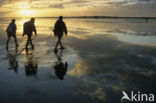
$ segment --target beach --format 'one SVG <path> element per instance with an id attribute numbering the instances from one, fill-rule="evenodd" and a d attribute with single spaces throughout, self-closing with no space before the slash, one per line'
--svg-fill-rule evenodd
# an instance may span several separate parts
<path id="1" fill-rule="evenodd" d="M 30 49 L 28 53 L 25 50 L 26 36 L 22 37 L 23 27 L 24 22 L 28 21 L 31 18 L 16 18 L 17 32 L 17 37 L 19 45 L 18 52 L 15 51 L 14 42 L 12 38 L 9 44 L 9 48 L 8 52 L 5 48 L 7 37 L 7 35 L 5 31 L 11 19 L 12 18 L 0 18 L 0 103 L 72 103 L 120 103 L 121 97 L 123 96 L 122 91 L 127 91 L 128 94 L 132 91 L 137 93 L 139 89 L 140 93 L 155 93 L 156 82 L 156 20 L 151 19 L 148 22 L 144 19 L 122 19 L 86 18 L 64 18 L 68 31 L 68 35 L 63 37 L 62 41 L 65 48 L 64 50 L 59 49 L 59 53 L 54 53 L 53 51 L 56 44 L 57 40 L 53 33 L 53 28 L 57 18 L 37 18 L 35 23 L 38 33 L 38 37 L 34 38 L 33 42 L 35 45 L 34 51 Z M 60 64 L 67 67 L 63 69 L 57 69 L 57 65 Z M 27 69 L 31 67 L 31 70 Z"/>

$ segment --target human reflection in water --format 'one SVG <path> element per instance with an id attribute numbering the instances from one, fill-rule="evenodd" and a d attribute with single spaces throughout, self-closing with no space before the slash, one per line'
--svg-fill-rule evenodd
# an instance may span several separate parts
<path id="1" fill-rule="evenodd" d="M 66 75 L 67 70 L 68 66 L 67 60 L 65 63 L 62 61 L 62 50 L 59 51 L 53 53 L 55 53 L 56 54 L 57 60 L 55 63 L 54 67 L 56 76 L 61 80 L 63 80 L 65 75 Z"/>
<path id="2" fill-rule="evenodd" d="M 25 64 L 25 72 L 26 76 L 36 76 L 37 74 L 38 66 L 37 62 L 33 57 L 32 50 L 26 50 L 27 58 L 27 60 Z"/>
<path id="3" fill-rule="evenodd" d="M 7 50 L 7 54 L 9 59 L 9 70 L 14 70 L 17 74 L 18 72 L 18 66 L 19 68 L 18 63 L 18 58 L 17 51 L 11 51 Z"/>

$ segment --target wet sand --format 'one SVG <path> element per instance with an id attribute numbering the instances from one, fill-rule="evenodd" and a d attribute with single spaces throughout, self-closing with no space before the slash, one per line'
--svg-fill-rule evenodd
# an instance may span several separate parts
<path id="1" fill-rule="evenodd" d="M 23 49 L 25 47 L 26 37 L 21 38 L 21 33 L 22 29 L 18 29 L 18 39 L 20 46 L 17 53 L 15 51 L 13 41 L 13 39 L 10 44 L 10 48 L 8 52 L 5 49 L 5 43 L 6 37 L 3 30 L 1 33 L 1 38 L 0 59 L 0 103 L 52 103 L 50 102 L 58 103 L 119 103 L 122 96 L 122 91 L 127 91 L 128 93 L 131 91 L 140 91 L 143 93 L 155 93 L 156 82 L 156 53 L 156 42 L 151 38 L 155 38 L 156 31 L 153 29 L 156 24 L 152 21 L 148 24 L 141 21 L 128 23 L 127 21 L 123 21 L 97 20 L 96 22 L 92 20 L 81 19 L 81 25 L 73 26 L 80 21 L 76 19 L 70 20 L 65 20 L 69 31 L 69 35 L 63 39 L 63 43 L 66 48 L 63 50 L 59 49 L 58 53 L 53 52 L 54 47 L 57 40 L 51 33 L 48 22 L 50 21 L 54 22 L 56 20 L 46 19 L 41 19 L 37 21 L 38 37 L 34 39 L 35 49 L 27 52 Z M 40 25 L 47 22 L 46 27 Z M 144 29 L 146 26 L 151 28 Z M 133 38 L 137 38 L 136 42 Z M 20 23 L 17 24 L 21 27 Z M 141 36 L 144 39 L 140 39 Z M 61 65 L 62 69 L 59 69 Z"/>

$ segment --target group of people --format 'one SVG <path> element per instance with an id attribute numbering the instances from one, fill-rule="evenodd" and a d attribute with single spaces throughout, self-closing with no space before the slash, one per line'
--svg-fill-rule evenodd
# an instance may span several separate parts
<path id="1" fill-rule="evenodd" d="M 64 48 L 61 41 L 61 39 L 62 39 L 64 32 L 66 36 L 68 32 L 67 31 L 66 25 L 64 21 L 63 20 L 63 16 L 60 16 L 58 20 L 56 22 L 54 26 L 54 34 L 57 38 L 58 36 L 58 40 L 55 47 L 54 51 L 56 52 L 58 51 L 57 48 L 60 44 L 61 49 L 65 49 Z M 26 35 L 27 35 L 27 42 L 25 48 L 27 51 L 28 49 L 28 45 L 30 44 L 33 50 L 34 48 L 34 46 L 32 42 L 32 37 L 33 31 L 37 37 L 37 32 L 35 24 L 35 18 L 31 18 L 31 20 L 27 22 L 24 23 L 23 28 L 23 36 Z M 15 45 L 16 49 L 16 51 L 19 46 L 19 44 L 17 42 L 16 32 L 17 28 L 15 22 L 17 21 L 14 19 L 13 18 L 11 22 L 8 26 L 6 30 L 8 37 L 6 45 L 6 49 L 8 50 L 8 44 L 11 37 L 13 37 L 15 41 Z"/>

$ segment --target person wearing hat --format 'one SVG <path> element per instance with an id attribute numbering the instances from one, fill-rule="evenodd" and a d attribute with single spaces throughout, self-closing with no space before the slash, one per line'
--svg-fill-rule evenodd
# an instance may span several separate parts
<path id="1" fill-rule="evenodd" d="M 54 30 L 54 34 L 57 38 L 58 36 L 58 40 L 56 45 L 54 51 L 57 52 L 57 48 L 59 44 L 60 45 L 62 50 L 63 48 L 64 50 L 63 44 L 62 46 L 61 40 L 63 36 L 64 32 L 66 36 L 67 34 L 67 30 L 65 22 L 63 20 L 63 16 L 61 16 L 60 15 L 59 20 L 57 20 L 55 24 L 54 28 L 53 32 Z"/>
<path id="2" fill-rule="evenodd" d="M 29 42 L 31 45 L 33 50 L 34 46 L 32 42 L 32 36 L 31 38 L 33 31 L 37 37 L 37 33 L 36 28 L 34 22 L 35 24 L 35 19 L 33 18 L 31 18 L 31 20 L 27 22 L 24 23 L 23 32 L 23 36 L 26 35 L 28 36 L 26 45 L 25 49 L 26 48 L 27 51 L 28 49 Z"/>
<path id="3" fill-rule="evenodd" d="M 10 24 L 9 24 L 6 30 L 8 38 L 6 44 L 6 49 L 8 49 L 8 44 L 10 40 L 11 37 L 13 37 L 15 41 L 16 46 L 15 44 L 16 48 L 16 51 L 18 46 L 19 46 L 17 43 L 16 32 L 17 28 L 15 22 L 17 21 L 14 19 L 13 18 Z"/>

